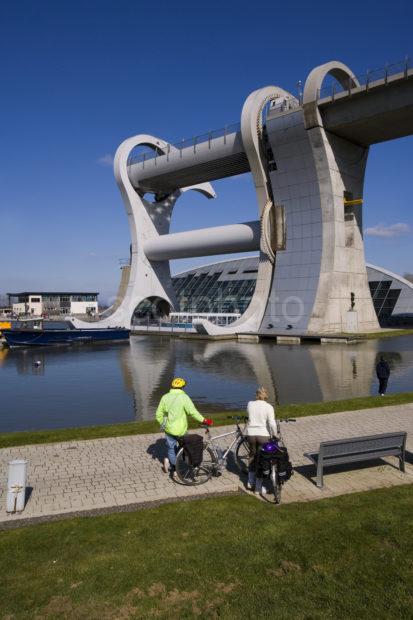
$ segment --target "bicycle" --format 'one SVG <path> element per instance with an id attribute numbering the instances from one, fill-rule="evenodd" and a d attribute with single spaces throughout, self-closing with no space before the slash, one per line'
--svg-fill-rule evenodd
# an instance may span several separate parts
<path id="1" fill-rule="evenodd" d="M 281 450 L 274 449 L 273 455 L 270 451 L 263 458 L 264 462 L 263 477 L 268 479 L 271 481 L 272 489 L 272 493 L 274 496 L 274 504 L 281 504 L 281 497 L 282 487 L 288 478 L 287 477 L 287 473 L 284 460 L 284 468 L 281 467 L 282 458 L 286 459 L 286 446 L 282 435 L 280 422 L 294 422 L 297 420 L 293 418 L 285 418 L 277 421 L 277 437 L 272 440 L 273 445 L 278 446 Z M 291 471 L 289 478 L 292 474 Z"/>
<path id="2" fill-rule="evenodd" d="M 176 474 L 179 480 L 182 484 L 194 486 L 206 483 L 213 476 L 220 476 L 222 471 L 226 466 L 226 461 L 229 453 L 235 446 L 235 459 L 240 471 L 245 473 L 248 469 L 248 460 L 250 451 L 245 431 L 246 423 L 248 420 L 248 416 L 228 416 L 228 419 L 235 419 L 236 430 L 211 437 L 209 427 L 205 428 L 206 441 L 204 441 L 202 463 L 198 466 L 192 466 L 189 461 L 182 444 L 178 451 L 176 459 Z M 234 439 L 224 451 L 220 446 L 216 445 L 215 441 L 231 435 L 235 435 Z"/>

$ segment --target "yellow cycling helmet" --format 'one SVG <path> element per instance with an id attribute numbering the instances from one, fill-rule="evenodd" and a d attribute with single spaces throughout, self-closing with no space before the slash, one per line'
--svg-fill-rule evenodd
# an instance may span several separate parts
<path id="1" fill-rule="evenodd" d="M 186 382 L 183 378 L 177 378 L 179 377 L 172 379 L 171 387 L 177 389 L 185 388 Z"/>

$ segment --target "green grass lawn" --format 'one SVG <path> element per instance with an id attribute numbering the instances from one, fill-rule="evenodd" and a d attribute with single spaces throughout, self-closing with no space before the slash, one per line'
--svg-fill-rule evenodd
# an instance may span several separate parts
<path id="1" fill-rule="evenodd" d="M 320 618 L 343 619 L 356 618 L 399 619 L 412 618 L 413 549 L 413 487 L 402 486 L 307 503 L 275 507 L 248 496 L 240 496 L 176 503 L 134 513 L 122 513 L 90 518 L 78 518 L 2 532 L 0 540 L 0 597 L 2 618 L 74 619 L 183 618 L 275 618 L 299 620 Z"/>
<path id="2" fill-rule="evenodd" d="M 82 440 L 159 432 L 159 425 L 154 421 L 145 421 L 143 422 L 134 422 L 97 426 L 22 432 L 0 433 L 0 448 L 23 445 L 57 442 L 75 440 Z M 370 396 L 345 400 L 303 404 L 295 404 L 279 406 L 276 410 L 277 417 L 299 417 L 372 408 L 388 405 L 394 406 L 413 402 L 413 392 L 390 394 L 383 397 Z M 211 413 L 215 425 L 218 426 L 232 423 L 230 416 L 237 414 L 245 415 L 246 411 L 227 411 L 220 413 Z M 207 411 L 200 407 L 205 415 L 209 415 Z M 196 427 L 195 423 L 190 425 L 192 429 Z"/>

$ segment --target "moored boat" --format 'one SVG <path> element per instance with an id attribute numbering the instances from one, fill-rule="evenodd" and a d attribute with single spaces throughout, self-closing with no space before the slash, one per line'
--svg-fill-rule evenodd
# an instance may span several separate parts
<path id="1" fill-rule="evenodd" d="M 39 346 L 63 344 L 86 343 L 92 343 L 114 341 L 127 341 L 131 331 L 125 328 L 100 328 L 80 329 L 74 327 L 70 320 L 60 321 L 47 321 L 40 319 L 26 321 L 19 321 L 12 325 L 11 329 L 5 330 L 3 334 L 9 347 L 30 346 Z"/>

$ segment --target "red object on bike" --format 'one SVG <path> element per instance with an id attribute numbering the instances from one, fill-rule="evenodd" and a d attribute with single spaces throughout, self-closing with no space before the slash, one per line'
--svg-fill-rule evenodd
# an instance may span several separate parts
<path id="1" fill-rule="evenodd" d="M 209 418 L 204 418 L 203 422 L 201 423 L 207 426 L 212 426 L 213 424 L 213 420 Z"/>

